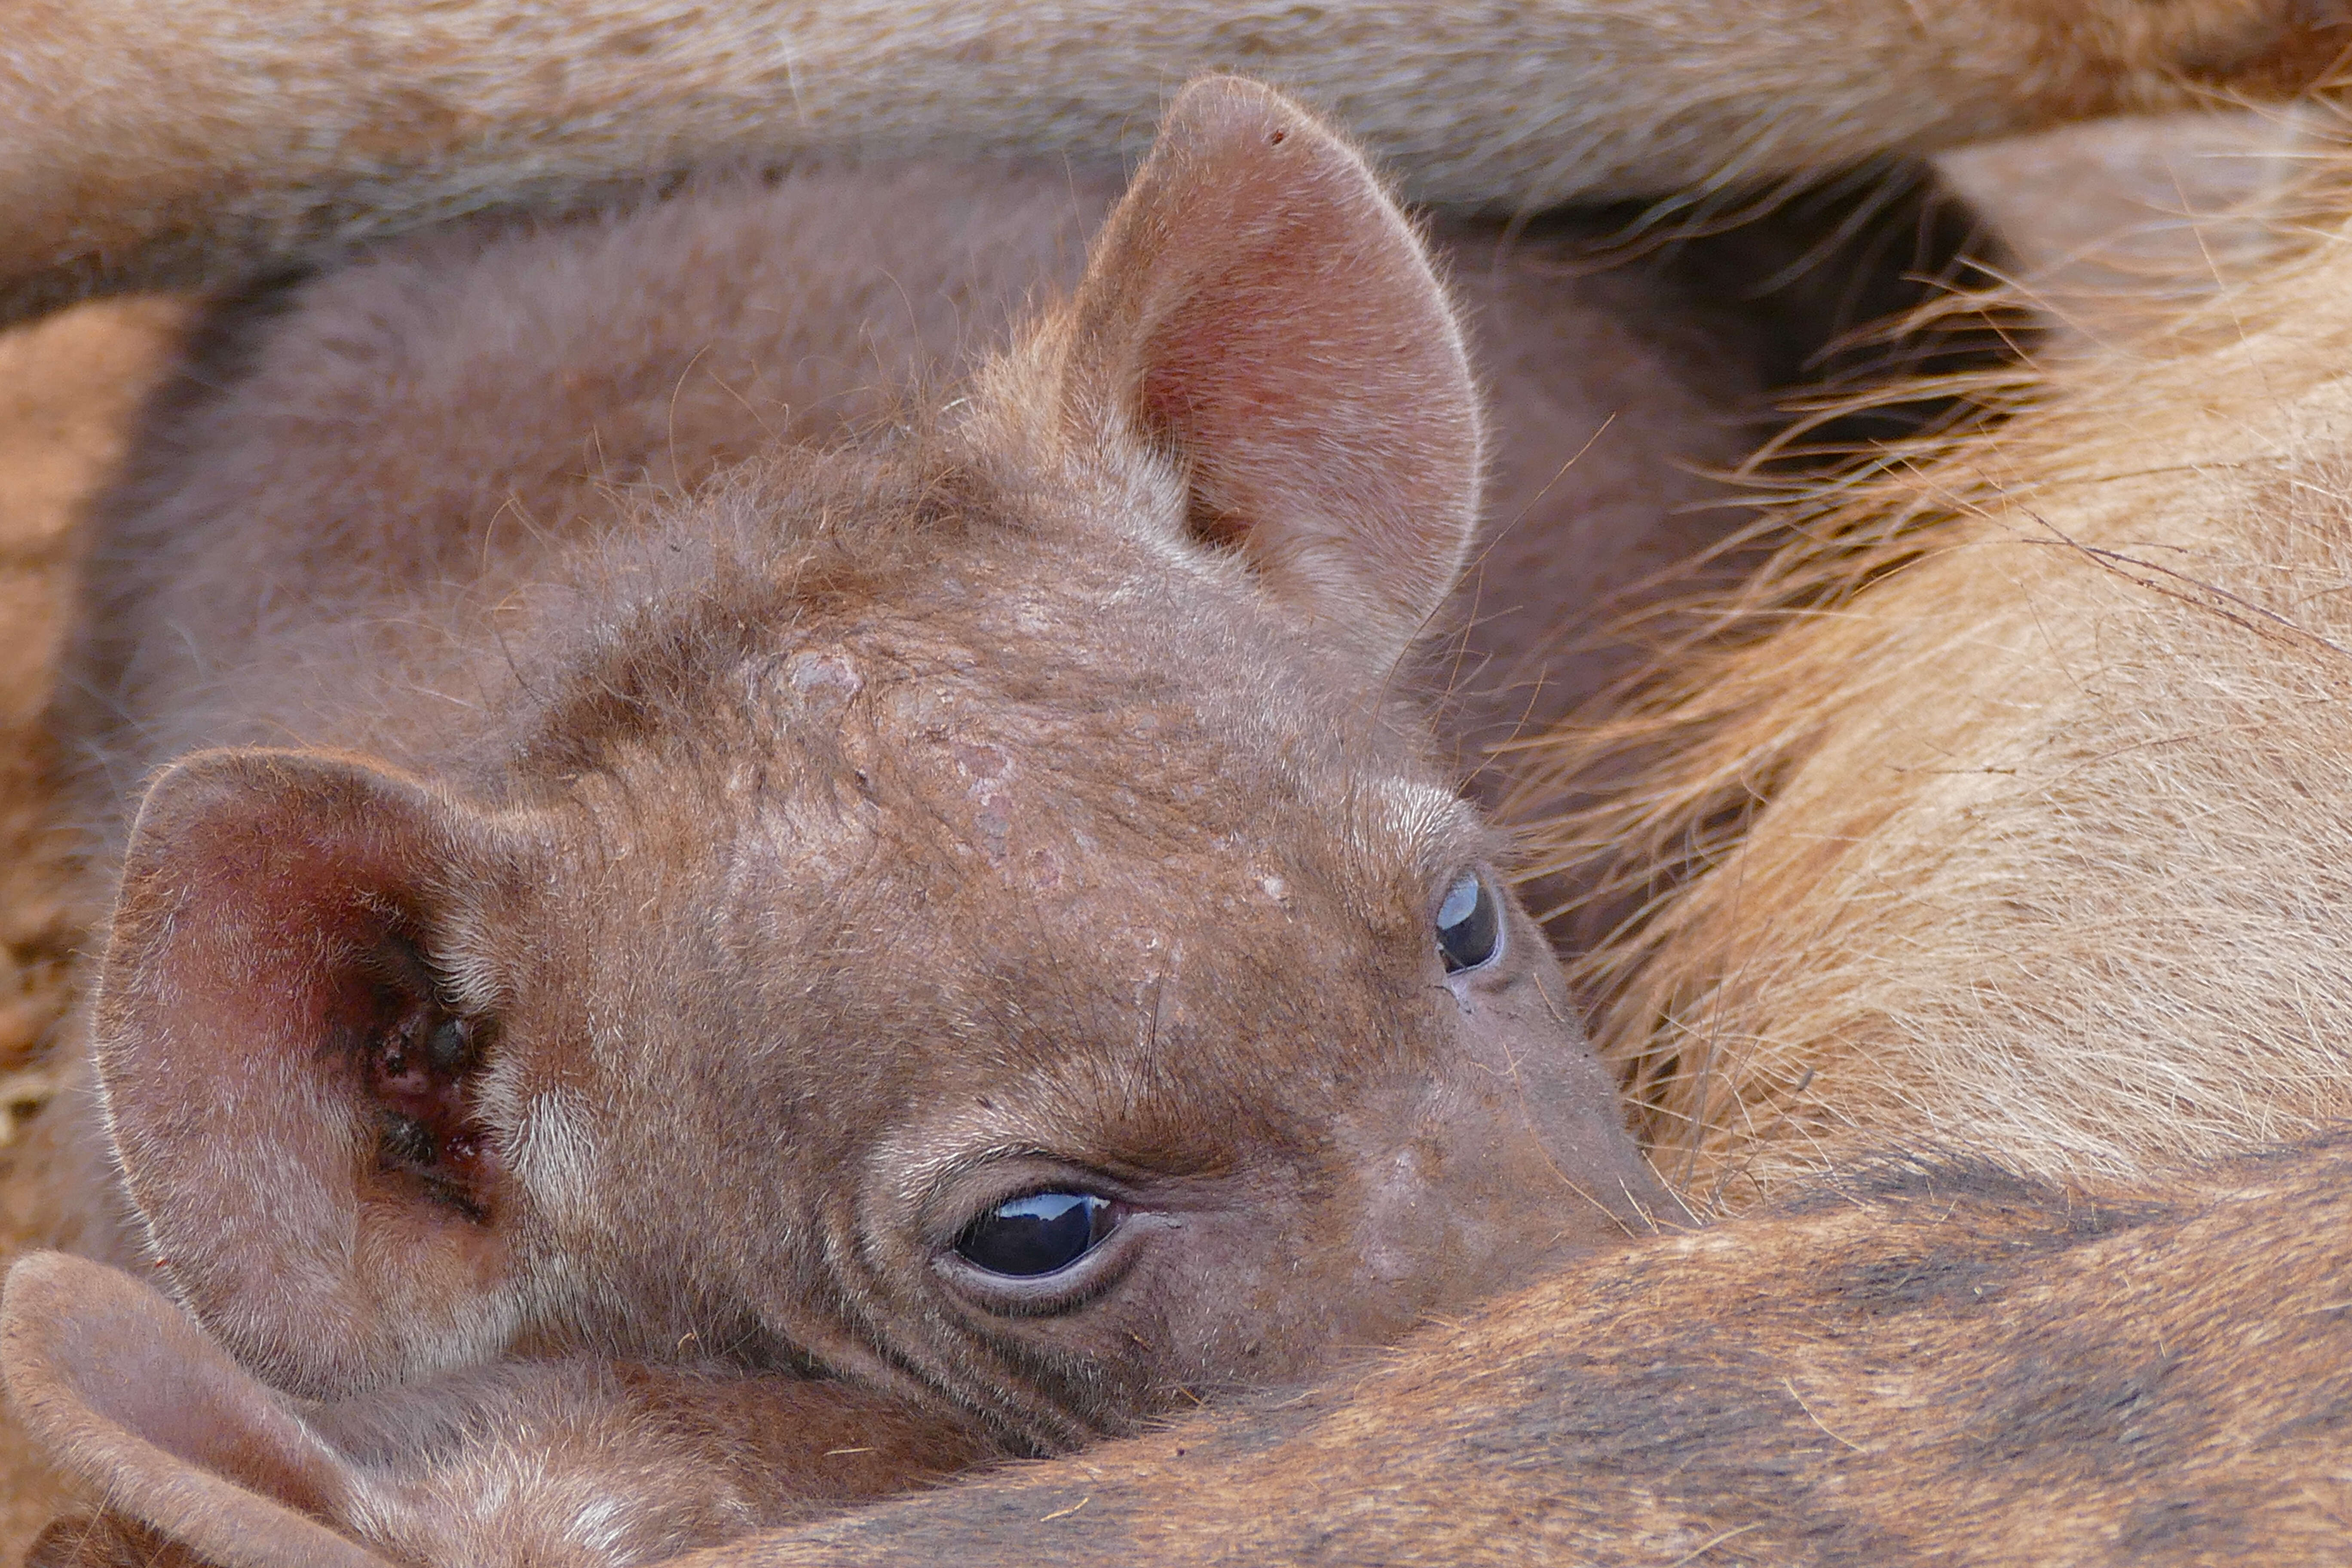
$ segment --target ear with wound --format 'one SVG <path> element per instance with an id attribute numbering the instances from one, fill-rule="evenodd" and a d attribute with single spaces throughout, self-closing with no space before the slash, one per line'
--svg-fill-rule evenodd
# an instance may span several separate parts
<path id="1" fill-rule="evenodd" d="M 497 1014 L 475 946 L 490 929 L 529 850 L 504 823 L 390 771 L 342 755 L 254 750 L 201 753 L 167 770 L 150 788 L 132 834 L 96 999 L 96 1058 L 118 1159 L 157 1255 L 158 1273 L 221 1341 L 268 1380 L 304 1396 L 328 1397 L 494 1352 L 511 1326 L 506 1279 L 509 1191 L 492 1142 L 475 1118 L 474 1082 L 496 1047 Z"/>
<path id="2" fill-rule="evenodd" d="M 1461 331 L 1418 237 L 1360 157 L 1290 100 L 1241 79 L 1208 78 L 1187 87 L 1171 106 L 1150 153 L 1098 240 L 1059 338 L 1063 416 L 1111 440 L 1140 438 L 1174 461 L 1190 484 L 1186 527 L 1198 541 L 1239 550 L 1273 597 L 1310 617 L 1319 637 L 1355 641 L 1383 665 L 1403 650 L 1454 584 L 1475 526 L 1481 461 L 1481 418 Z"/>
<path id="3" fill-rule="evenodd" d="M 383 1568 L 383 1560 L 317 1521 L 346 1515 L 354 1487 L 346 1464 L 272 1394 L 235 1363 L 161 1295 L 118 1271 L 60 1253 L 28 1256 L 10 1271 L 0 1304 L 0 1364 L 16 1415 L 52 1463 L 107 1506 L 110 1518 L 66 1520 L 47 1531 L 27 1558 L 28 1568 L 76 1568 L 121 1561 L 200 1563 L 233 1568 L 299 1563 L 323 1568 Z"/>

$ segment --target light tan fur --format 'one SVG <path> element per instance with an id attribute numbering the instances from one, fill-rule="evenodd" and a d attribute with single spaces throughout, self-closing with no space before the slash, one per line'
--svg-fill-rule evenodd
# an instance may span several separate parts
<path id="1" fill-rule="evenodd" d="M 721 6 L 633 0 L 565 4 L 188 0 L 163 17 L 138 0 L 7 0 L 0 27 L 0 318 L 44 309 L 89 289 L 219 279 L 267 258 L 499 205 L 574 203 L 606 183 L 713 162 L 824 153 L 1134 153 L 1174 86 L 1203 69 L 1238 69 L 1278 82 L 1334 115 L 1401 174 L 1414 199 L 1514 208 L 1769 184 L 1895 151 L 1917 153 L 2073 117 L 2182 104 L 2214 88 L 2281 90 L 2322 75 L 2345 45 L 2339 0 L 1541 0 L 1473 11 L 1400 0 L 1339 0 L 1316 7 L 1159 0 L 1145 11 L 1115 0 L 1031 7 L 988 0 L 734 0 Z"/>
<path id="2" fill-rule="evenodd" d="M 1587 959 L 1605 1048 L 1633 1074 L 1667 1167 L 1732 1202 L 1847 1146 L 1910 1139 L 1984 1147 L 2040 1173 L 2126 1175 L 2301 1132 L 2352 1110 L 2352 996 L 2340 959 L 2352 934 L 2342 814 L 2352 709 L 2352 530 L 2347 530 L 2351 259 L 2341 227 L 2322 224 L 2298 259 L 2153 333 L 2088 348 L 2014 391 L 2021 415 L 1942 449 L 1906 453 L 1879 479 L 1811 512 L 1801 542 L 1726 609 L 1713 645 L 1681 645 L 1614 719 L 1558 738 L 1524 807 L 1588 766 L 1636 773 L 1634 787 L 1550 832 L 1552 860 L 1662 894 Z"/>

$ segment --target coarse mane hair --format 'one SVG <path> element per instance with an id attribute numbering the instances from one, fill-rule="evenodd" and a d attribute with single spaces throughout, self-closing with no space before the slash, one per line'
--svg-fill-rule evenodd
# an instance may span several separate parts
<path id="1" fill-rule="evenodd" d="M 2342 284 L 2351 268 L 2339 162 L 2326 162 L 2267 213 L 2267 275 L 2177 310 L 2151 327 L 1943 385 L 1970 406 L 1941 430 L 1885 447 L 1864 469 L 1782 498 L 1743 542 L 1778 541 L 1761 569 L 1728 591 L 1689 597 L 1643 625 L 1650 657 L 1578 720 L 1528 743 L 1516 799 L 1538 884 L 1577 889 L 1552 915 L 1575 948 L 1600 1048 L 1619 1068 L 1663 1171 L 1733 1206 L 1847 1147 L 1917 1138 L 1988 1149 L 2035 1174 L 2124 1176 L 2300 1132 L 2341 1112 L 2352 1029 L 2346 800 L 2352 790 L 2352 453 L 2344 441 Z"/>

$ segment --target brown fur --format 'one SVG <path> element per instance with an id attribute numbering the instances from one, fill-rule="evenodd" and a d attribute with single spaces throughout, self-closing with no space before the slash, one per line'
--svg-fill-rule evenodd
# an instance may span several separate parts
<path id="1" fill-rule="evenodd" d="M 1667 895 L 1600 952 L 1611 1042 L 1642 1072 L 1663 1146 L 1730 1200 L 1870 1142 L 1942 1135 L 2052 1170 L 2131 1172 L 2135 1185 L 2103 1202 L 1950 1172 L 1889 1208 L 1870 1198 L 1793 1219 L 1757 1217 L 1541 1286 L 1416 1346 L 1387 1374 L 1325 1404 L 1177 1433 L 704 1561 L 920 1561 L 938 1552 L 1112 1561 L 2331 1562 L 2342 1548 L 2341 1146 L 2325 1142 L 2179 1181 L 2150 1167 L 2342 1116 L 2334 813 L 2312 804 L 2340 797 L 2337 454 L 2341 241 L 2326 230 L 2309 258 L 2159 338 L 2093 352 L 2057 372 L 2026 416 L 1835 499 L 1817 525 L 1635 713 L 1568 753 L 1574 767 L 1635 768 L 1635 788 L 1560 833 L 1563 863 L 1604 866 Z M 1569 1292 L 1598 1275 L 1632 1289 L 1602 1309 Z"/>
<path id="2" fill-rule="evenodd" d="M 543 12 L 482 0 L 433 6 L 214 0 L 175 6 L 169 29 L 135 5 L 79 0 L 12 0 L 0 19 L 0 208 L 12 215 L 0 254 L 5 314 L 37 311 L 91 288 L 220 279 L 264 259 L 505 204 L 572 204 L 615 182 L 724 160 L 853 153 L 1132 153 L 1173 86 L 1204 68 L 1272 77 L 1333 113 L 1402 169 L 1418 199 L 1516 207 L 1769 184 L 1898 150 L 1915 153 L 2066 118 L 2181 103 L 2215 86 L 2277 91 L 2323 76 L 2345 45 L 2336 0 L 1787 0 L 1728 6 L 1707 0 L 1551 0 L 1472 16 L 1393 0 L 1349 0 L 1312 10 L 1160 0 L 1140 26 L 1129 5 L 835 4 L 816 8 L 739 0 L 722 8 L 612 0 Z"/>
<path id="3" fill-rule="evenodd" d="M 734 187 L 536 237 L 489 227 L 393 252 L 301 291 L 296 328 L 275 327 L 268 297 L 219 317 L 194 348 L 187 381 L 160 405 L 100 539 L 63 727 L 85 748 L 89 812 L 119 840 L 121 811 L 146 769 L 200 744 L 301 740 L 429 769 L 446 751 L 448 710 L 404 689 L 475 683 L 530 640 L 531 610 L 505 611 L 493 642 L 468 631 L 484 605 L 520 598 L 567 534 L 611 527 L 614 490 L 660 494 L 782 439 L 823 440 L 881 417 L 916 368 L 942 376 L 1075 258 L 1076 235 L 1098 195 L 1069 174 L 911 171 L 797 176 L 770 195 Z M 1510 244 L 1475 225 L 1449 229 L 1493 361 L 1507 444 L 1496 465 L 1507 531 L 1437 623 L 1465 627 L 1444 644 L 1455 725 L 1492 732 L 1562 705 L 1603 667 L 1536 658 L 1539 630 L 1675 547 L 1665 510 L 1712 488 L 1697 479 L 1654 480 L 1667 462 L 1727 458 L 1748 439 L 1751 400 L 1859 306 L 1799 307 L 1786 333 L 1751 306 L 1749 322 L 1657 308 L 1682 258 L 1654 272 L 1580 273 L 1578 231 Z M 69 1186 L 100 1192 L 103 1152 L 67 1118 L 48 1128 Z M 1356 605 L 1328 623 L 1368 626 L 1391 644 L 1418 627 Z M 1619 302 L 1651 305 L 1647 343 L 1610 316 Z M 1913 186 L 1896 183 L 1887 222 L 1912 216 Z M 583 703 L 547 720 L 555 728 L 602 721 Z M 1244 497 L 1213 504 L 1247 517 L 1273 503 Z M 1301 574 L 1297 562 L 1265 561 L 1270 582 Z M 558 591 L 551 616 L 583 613 Z M 1853 221 L 1838 199 L 1823 226 Z M 1801 249 L 1807 218 L 1783 226 Z M 257 600 L 247 584 L 288 582 Z"/>
<path id="4" fill-rule="evenodd" d="M 33 1564 L 366 1561 L 353 1535 L 410 1563 L 648 1563 L 938 1478 L 986 1454 L 975 1434 L 914 1415 L 901 1404 L 835 1382 L 750 1376 L 723 1365 L 645 1365 L 582 1359 L 490 1364 L 418 1386 L 335 1405 L 302 1405 L 263 1388 L 155 1292 L 115 1271 L 63 1254 L 41 1254 L 14 1273 L 1 1352 L 22 1417 L 93 1498 L 125 1510 L 60 1517 L 29 1553 Z"/>
<path id="5" fill-rule="evenodd" d="M 1457 799 L 1395 668 L 1452 590 L 1474 526 L 1483 439 L 1461 335 L 1413 236 L 1355 155 L 1264 89 L 1214 81 L 1191 89 L 1094 248 L 1077 288 L 940 414 L 871 400 L 926 350 L 985 341 L 1048 267 L 1068 182 L 796 177 L 544 234 L 483 231 L 394 253 L 214 322 L 194 387 L 166 402 L 92 544 L 87 629 L 68 684 L 100 798 L 160 763 L 121 848 L 121 887 L 93 1013 L 104 1128 L 155 1278 L 257 1374 L 315 1399 L 421 1381 L 508 1355 L 706 1356 L 792 1401 L 829 1373 L 944 1426 L 933 1454 L 1049 1450 L 1224 1384 L 1286 1381 L 1545 1260 L 1638 1231 L 1664 1199 L 1627 1142 L 1538 934 L 1517 913 L 1495 963 L 1446 975 L 1433 901 L 1498 847 Z M 1074 1285 L 980 1280 L 955 1239 L 995 1203 L 1037 1190 L 1106 1192 L 1127 1215 Z M 908 216 L 847 253 L 865 296 L 837 298 L 819 259 L 849 203 Z M 995 230 L 954 226 L 957 188 L 1031 196 Z M 796 1498 L 798 1468 L 775 1458 L 772 1501 Z M 724 395 L 677 393 L 704 359 Z M 872 300 L 907 300 L 902 339 Z"/>
<path id="6" fill-rule="evenodd" d="M 343 445 L 314 482 L 283 457 L 321 448 L 279 427 L 270 476 L 315 511 L 365 500 L 341 559 L 312 557 L 308 595 L 374 592 L 378 562 L 405 574 L 416 520 L 469 503 L 441 477 L 452 472 L 501 476 L 509 519 L 553 531 L 609 510 L 608 482 L 672 487 L 777 436 L 835 433 L 893 406 L 877 389 L 905 379 L 918 356 L 984 343 L 1027 287 L 985 293 L 986 279 L 1049 278 L 1071 258 L 1087 201 L 1067 174 L 992 176 L 990 210 L 976 222 L 966 176 L 862 173 L 758 213 L 719 195 L 606 228 L 600 242 L 560 235 L 502 263 L 477 263 L 475 315 L 438 327 L 462 342 L 494 416 L 453 419 L 434 405 L 446 383 L 419 388 L 413 418 L 434 421 L 421 437 L 375 405 L 388 456 L 354 486 Z M 1553 223 L 1513 243 L 1474 223 L 1446 226 L 1505 421 L 1494 489 L 1509 530 L 1443 621 L 1468 630 L 1445 647 L 1456 725 L 1494 731 L 1566 702 L 1619 655 L 1543 660 L 1534 646 L 1556 614 L 1703 541 L 1722 525 L 1696 518 L 1676 544 L 1678 504 L 1724 492 L 1676 465 L 1727 462 L 1748 442 L 1768 384 L 1801 371 L 1823 340 L 1885 305 L 1880 282 L 1855 292 L 1834 260 L 1848 247 L 1890 279 L 1905 268 L 1916 202 L 1933 190 L 1903 174 L 1882 186 L 1874 176 L 1737 235 L 1612 270 L 1587 252 L 1621 217 Z M 113 693 L 74 727 L 119 781 L 135 776 L 140 762 L 207 738 L 206 703 L 182 699 L 244 683 L 247 701 L 306 701 L 264 691 L 255 669 L 212 686 L 173 672 L 186 646 L 175 632 L 159 662 L 109 641 L 148 598 L 179 595 L 166 620 L 219 648 L 247 636 L 301 646 L 299 622 L 222 629 L 213 584 L 274 572 L 266 555 L 238 559 L 213 535 L 194 563 L 168 541 L 135 542 L 146 494 L 182 479 L 211 395 L 183 390 L 165 400 L 118 511 L 133 521 L 102 553 L 96 591 L 106 598 L 77 667 Z M 575 360 L 583 373 L 559 379 L 547 417 L 561 435 L 531 455 L 532 431 L 483 362 L 482 344 L 535 311 L 550 268 L 605 268 L 604 288 L 640 305 L 570 339 L 522 341 L 506 364 L 542 396 L 547 361 Z M 370 279 L 381 309 L 392 271 L 408 313 L 352 329 L 398 337 L 444 294 L 427 269 L 474 256 L 479 237 L 425 247 L 401 274 L 390 258 Z M 87 1205 L 99 1152 L 69 1135 L 76 1119 L 53 1116 L 37 1128 L 69 1201 Z M 343 383 L 295 381 L 264 391 L 309 420 L 350 394 L 382 399 L 388 389 L 364 374 Z M 195 385 L 244 376 L 238 347 L 268 331 L 212 330 L 196 350 Z M 677 296 L 668 259 L 684 250 L 726 289 Z M 852 294 L 824 292 L 845 281 L 807 257 L 864 255 Z M 675 382 L 647 374 L 667 342 L 691 342 Z M 291 668 L 335 708 L 335 666 Z M 1957 235 L 1936 218 L 1925 260 L 1942 267 Z M 106 710 L 115 701 L 155 716 L 119 730 Z M 112 815 L 105 766 L 93 773 L 100 817 Z M 410 534 L 363 532 L 388 515 L 407 518 Z M 427 443 L 449 461 L 425 469 L 410 458 Z M 984 289 L 922 285 L 942 271 Z M 825 214 L 822 228 L 788 217 L 813 205 Z M 1792 280 L 1759 292 L 1758 273 Z M 403 363 L 430 356 L 409 342 Z"/>
<path id="7" fill-rule="evenodd" d="M 1426 1330 L 1381 1370 L 1258 1410 L 1204 1415 L 1066 1459 L 675 1558 L 681 1568 L 784 1568 L 794 1563 L 1975 1563 L 2195 1564 L 2337 1562 L 2348 1520 L 2342 1445 L 2352 1420 L 2352 1336 L 2342 1283 L 2352 1257 L 2352 1152 L 2339 1137 L 2114 1193 L 2064 1190 L 1969 1160 L 1877 1161 L 1769 1212 L 1566 1268 L 1461 1322 Z M 248 1461 L 213 1471 L 213 1517 L 250 1521 L 219 1562 L 241 1568 L 346 1560 L 330 1541 L 300 1558 L 268 1550 L 291 1488 Z M 80 1521 L 61 1523 L 36 1561 L 48 1568 L 192 1562 L 142 1554 L 152 1543 Z M 11 1280 L 10 1377 L 21 1381 L 31 1339 Z M 68 1394 L 58 1418 L 91 1428 Z"/>
<path id="8" fill-rule="evenodd" d="M 2320 1563 L 2339 1561 L 2348 1521 L 2342 1441 L 2352 1422 L 2352 1342 L 2342 1284 L 2352 1258 L 2352 1161 L 2340 1141 L 2210 1169 L 2113 1197 L 2064 1192 L 1970 1163 L 1902 1162 L 1853 1173 L 1790 1209 L 1568 1269 L 1458 1325 L 1432 1330 L 1381 1373 L 1255 1416 L 1205 1417 L 1068 1460 L 680 1560 L 705 1568 L 885 1563 Z"/>

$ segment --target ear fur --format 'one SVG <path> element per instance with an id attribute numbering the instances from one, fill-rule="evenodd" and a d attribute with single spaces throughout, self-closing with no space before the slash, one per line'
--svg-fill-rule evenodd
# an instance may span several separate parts
<path id="1" fill-rule="evenodd" d="M 328 1397 L 494 1352 L 508 1331 L 499 1207 L 505 1194 L 492 1150 L 473 1120 L 468 1088 L 493 1031 L 481 997 L 452 998 L 447 976 L 470 966 L 457 948 L 495 923 L 491 901 L 520 855 L 510 829 L 411 780 L 356 758 L 291 751 L 202 752 L 167 770 L 150 789 L 131 837 L 96 1005 L 96 1058 L 116 1152 L 166 1279 L 210 1331 L 270 1381 L 305 1396 Z"/>
<path id="2" fill-rule="evenodd" d="M 1098 240 L 1064 325 L 1061 395 L 1066 415 L 1083 427 L 1147 442 L 1181 465 L 1190 488 L 1188 525 L 1195 539 L 1238 549 L 1276 598 L 1307 613 L 1323 635 L 1360 641 L 1375 659 L 1393 660 L 1454 584 L 1475 521 L 1483 426 L 1462 332 L 1416 235 L 1360 157 L 1300 108 L 1268 89 L 1234 78 L 1208 78 L 1188 86 L 1171 104 L 1152 150 Z"/>
<path id="3" fill-rule="evenodd" d="M 44 1253 L 24 1258 L 10 1271 L 0 1304 L 0 1366 L 18 1416 L 52 1459 L 116 1512 L 135 1519 L 195 1560 L 222 1568 L 267 1568 L 296 1562 L 321 1568 L 383 1568 L 383 1560 L 317 1521 L 345 1512 L 351 1479 L 343 1462 L 274 1395 L 235 1363 L 163 1297 L 116 1270 L 62 1254 Z M 54 1530 L 40 1548 L 52 1562 L 106 1561 L 106 1554 Z"/>

